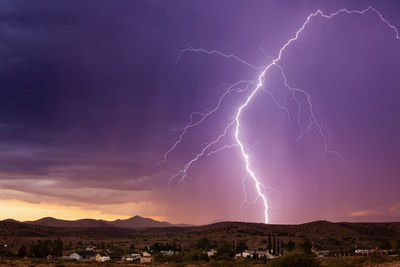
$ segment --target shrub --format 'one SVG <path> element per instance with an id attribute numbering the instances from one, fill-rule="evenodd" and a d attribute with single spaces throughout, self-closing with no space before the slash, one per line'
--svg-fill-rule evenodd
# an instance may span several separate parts
<path id="1" fill-rule="evenodd" d="M 270 267 L 290 267 L 294 266 L 299 267 L 316 267 L 320 266 L 318 262 L 317 262 L 315 258 L 305 254 L 303 252 L 295 251 L 297 252 L 290 253 L 285 255 L 280 258 L 275 259 L 267 262 L 267 266 Z"/>

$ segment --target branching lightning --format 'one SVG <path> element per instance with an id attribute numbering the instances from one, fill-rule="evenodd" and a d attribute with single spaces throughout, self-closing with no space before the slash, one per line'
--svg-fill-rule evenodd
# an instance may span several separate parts
<path id="1" fill-rule="evenodd" d="M 168 156 L 176 147 L 178 145 L 181 143 L 184 137 L 190 128 L 192 128 L 200 124 L 219 109 L 225 97 L 232 93 L 234 91 L 240 93 L 244 92 L 248 90 L 250 85 L 256 81 L 246 80 L 242 80 L 235 83 L 229 87 L 219 99 L 215 107 L 210 110 L 209 112 L 205 113 L 196 112 L 192 112 L 189 117 L 190 117 L 190 122 L 180 129 L 176 129 L 181 131 L 181 133 L 178 138 L 170 148 L 163 156 L 163 161 L 160 162 L 166 162 Z M 194 115 L 199 115 L 200 119 L 196 122 L 192 119 Z M 245 89 L 237 88 L 236 87 L 242 84 L 246 84 L 246 88 Z M 223 56 L 225 54 L 219 53 Z M 245 61 L 240 61 L 243 62 Z"/>
<path id="2" fill-rule="evenodd" d="M 281 59 L 284 52 L 292 43 L 296 41 L 309 23 L 313 17 L 319 16 L 323 18 L 330 19 L 342 13 L 349 14 L 363 14 L 370 12 L 376 14 L 381 21 L 395 33 L 395 38 L 400 39 L 399 32 L 397 28 L 384 18 L 382 14 L 373 7 L 369 7 L 362 10 L 354 10 L 342 9 L 330 14 L 324 14 L 320 9 L 310 14 L 291 39 L 290 39 L 280 48 L 276 57 L 265 67 L 258 67 L 235 55 L 230 54 L 226 54 L 216 50 L 206 50 L 202 48 L 197 48 L 189 47 L 180 51 L 177 58 L 177 63 L 183 54 L 187 52 L 197 52 L 204 53 L 208 55 L 216 55 L 235 60 L 239 63 L 256 70 L 262 70 L 256 80 L 242 80 L 230 86 L 219 99 L 216 105 L 208 113 L 194 112 L 189 115 L 190 121 L 185 127 L 179 129 L 181 132 L 178 138 L 163 156 L 163 162 L 166 162 L 168 156 L 182 141 L 189 130 L 200 124 L 213 114 L 218 111 L 224 99 L 233 92 L 240 93 L 249 91 L 251 86 L 255 85 L 244 101 L 238 108 L 233 118 L 225 127 L 223 131 L 213 140 L 203 146 L 203 148 L 174 175 L 169 179 L 169 185 L 175 178 L 180 178 L 179 182 L 183 182 L 188 175 L 188 171 L 193 164 L 203 156 L 209 156 L 223 150 L 229 149 L 238 148 L 243 159 L 246 171 L 246 177 L 241 181 L 244 189 L 244 179 L 251 178 L 255 186 L 257 193 L 257 199 L 261 199 L 264 205 L 264 213 L 265 223 L 269 223 L 268 209 L 269 207 L 264 185 L 260 181 L 251 167 L 250 158 L 245 145 L 242 140 L 240 134 L 241 121 L 240 120 L 242 113 L 251 102 L 261 88 L 267 92 L 277 106 L 279 108 L 285 112 L 290 120 L 292 120 L 289 109 L 279 102 L 270 90 L 266 89 L 264 82 L 268 74 L 274 67 L 279 71 L 283 79 L 284 86 L 288 89 L 297 105 L 297 124 L 299 131 L 298 139 L 302 138 L 306 132 L 315 129 L 321 138 L 324 150 L 337 156 L 343 160 L 340 154 L 329 147 L 330 141 L 330 135 L 322 126 L 318 118 L 316 108 L 313 104 L 310 96 L 305 90 L 290 86 L 286 75 L 283 68 L 278 64 Z M 305 97 L 307 105 L 306 108 L 309 115 L 307 127 L 303 127 L 300 122 L 300 115 L 302 106 L 298 95 Z M 214 148 L 227 134 L 232 127 L 235 143 Z M 242 202 L 241 209 L 248 198 L 245 191 L 245 201 Z M 200 117 L 196 122 L 194 119 L 194 114 Z M 237 88 L 241 85 L 245 85 L 245 89 Z"/>

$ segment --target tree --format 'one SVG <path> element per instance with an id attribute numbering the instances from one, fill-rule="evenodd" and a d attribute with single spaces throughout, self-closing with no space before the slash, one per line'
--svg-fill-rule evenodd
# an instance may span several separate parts
<path id="1" fill-rule="evenodd" d="M 267 262 L 267 267 L 291 267 L 296 266 L 319 267 L 320 265 L 318 261 L 315 258 L 305 254 L 298 251 L 294 252 L 292 252 L 276 259 Z"/>
<path id="2" fill-rule="evenodd" d="M 256 251 L 255 253 L 254 251 L 253 255 L 253 259 L 258 259 L 259 257 Z"/>
<path id="3" fill-rule="evenodd" d="M 157 243 L 154 243 L 151 247 L 150 245 L 150 249 L 157 252 L 161 251 L 172 250 L 173 246 L 171 244 L 167 243 L 164 244 L 156 242 Z"/>
<path id="4" fill-rule="evenodd" d="M 268 250 L 270 254 L 272 251 L 272 244 L 271 239 L 271 235 L 269 232 L 268 237 Z"/>
<path id="5" fill-rule="evenodd" d="M 196 242 L 195 247 L 196 248 L 203 250 L 201 251 L 206 251 L 210 249 L 211 245 L 211 244 L 210 240 L 205 237 L 202 238 Z"/>
<path id="6" fill-rule="evenodd" d="M 247 245 L 245 241 L 239 241 L 236 247 L 236 253 L 241 253 L 245 250 L 248 249 Z"/>
<path id="7" fill-rule="evenodd" d="M 273 254 L 276 255 L 276 242 L 275 235 L 273 235 Z"/>
<path id="8" fill-rule="evenodd" d="M 280 244 L 278 239 L 277 246 L 277 253 L 274 254 L 277 255 L 279 256 L 280 252 Z"/>
<path id="9" fill-rule="evenodd" d="M 59 239 L 57 239 L 52 242 L 52 253 L 53 255 L 58 257 L 62 256 L 63 252 L 63 242 Z"/>
<path id="10" fill-rule="evenodd" d="M 25 255 L 29 255 L 30 257 L 41 258 L 45 257 L 49 255 L 58 256 L 56 257 L 62 256 L 63 252 L 63 242 L 59 239 L 57 239 L 52 241 L 50 240 L 38 240 L 36 243 L 34 242 L 31 243 L 29 249 L 29 253 L 26 253 L 26 247 L 21 247 L 18 252 L 18 255 L 22 255 L 25 250 Z"/>
<path id="11" fill-rule="evenodd" d="M 44 257 L 50 254 L 49 243 L 51 242 L 48 240 L 43 240 L 45 241 L 39 240 L 36 243 L 34 242 L 31 243 L 29 253 L 31 257 L 39 258 Z"/>
<path id="12" fill-rule="evenodd" d="M 17 254 L 19 257 L 23 257 L 27 256 L 27 253 L 25 244 L 23 244 L 19 249 Z"/>
<path id="13" fill-rule="evenodd" d="M 233 259 L 234 255 L 234 252 L 232 248 L 232 245 L 225 241 L 224 241 L 221 246 L 217 249 L 217 252 L 216 257 L 219 259 L 229 260 Z"/>
<path id="14" fill-rule="evenodd" d="M 381 243 L 379 247 L 382 249 L 389 249 L 391 248 L 391 244 L 388 240 L 384 240 L 382 241 L 381 242 Z"/>
<path id="15" fill-rule="evenodd" d="M 311 242 L 307 239 L 305 239 L 303 243 L 301 245 L 302 250 L 307 254 L 311 254 L 311 250 L 312 246 Z"/>
<path id="16" fill-rule="evenodd" d="M 287 250 L 289 251 L 293 251 L 294 250 L 296 245 L 295 242 L 294 242 L 290 240 L 290 242 L 289 240 L 286 246 Z"/>
<path id="17" fill-rule="evenodd" d="M 399 249 L 399 244 L 398 240 L 392 240 L 391 243 L 391 249 L 395 252 L 397 252 Z"/>

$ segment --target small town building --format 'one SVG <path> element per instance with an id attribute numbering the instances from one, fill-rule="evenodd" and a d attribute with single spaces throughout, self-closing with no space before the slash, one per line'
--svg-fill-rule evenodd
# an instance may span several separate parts
<path id="1" fill-rule="evenodd" d="M 152 255 L 148 252 L 144 251 L 142 254 L 143 257 L 149 257 Z"/>
<path id="2" fill-rule="evenodd" d="M 209 250 L 211 251 L 207 251 L 207 255 L 209 258 L 216 255 L 217 254 L 217 250 L 213 249 Z"/>
<path id="3" fill-rule="evenodd" d="M 356 255 L 369 255 L 369 250 L 367 249 L 356 249 L 355 252 Z"/>
<path id="4" fill-rule="evenodd" d="M 83 260 L 83 257 L 79 254 L 75 252 L 73 253 L 69 256 L 69 259 L 74 260 Z"/>
<path id="5" fill-rule="evenodd" d="M 153 257 L 149 256 L 144 256 L 140 258 L 140 263 L 149 263 L 153 261 Z"/>
<path id="6" fill-rule="evenodd" d="M 249 257 L 253 257 L 255 251 L 250 250 L 246 250 L 242 252 L 242 256 L 245 258 Z"/>
<path id="7" fill-rule="evenodd" d="M 134 260 L 140 260 L 141 256 L 141 254 L 137 253 L 132 253 L 131 256 L 132 256 Z"/>
<path id="8" fill-rule="evenodd" d="M 161 254 L 165 256 L 171 256 L 175 254 L 174 251 L 170 250 L 166 251 L 160 251 Z"/>
<path id="9" fill-rule="evenodd" d="M 131 262 L 135 260 L 134 259 L 131 255 L 127 255 L 122 258 L 123 261 L 127 261 Z"/>
<path id="10" fill-rule="evenodd" d="M 105 262 L 110 260 L 111 259 L 107 253 L 105 252 L 100 252 L 96 254 L 95 259 L 96 261 L 101 262 Z"/>
<path id="11" fill-rule="evenodd" d="M 258 258 L 261 258 L 266 257 L 268 259 L 272 259 L 276 258 L 276 256 L 272 254 L 268 251 L 256 251 L 256 253 L 258 256 Z"/>
<path id="12" fill-rule="evenodd" d="M 330 251 L 328 250 L 318 250 L 314 253 L 320 258 L 324 258 L 323 257 L 329 256 Z"/>

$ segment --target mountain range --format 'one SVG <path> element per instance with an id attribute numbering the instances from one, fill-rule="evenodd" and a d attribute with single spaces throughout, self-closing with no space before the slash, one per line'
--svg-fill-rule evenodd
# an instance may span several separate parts
<path id="1" fill-rule="evenodd" d="M 170 227 L 174 226 L 178 227 L 183 226 L 189 226 L 187 225 L 178 225 L 172 224 L 168 222 L 163 221 L 159 221 L 149 218 L 142 217 L 138 215 L 127 219 L 118 219 L 113 221 L 90 219 L 68 220 L 57 219 L 52 217 L 47 217 L 43 218 L 33 221 L 27 221 L 21 222 L 27 224 L 52 227 L 75 228 L 80 228 L 103 227 L 113 227 L 130 228 L 134 229 L 138 228 L 155 227 Z M 13 222 L 19 222 L 12 219 L 8 219 L 4 221 Z"/>

